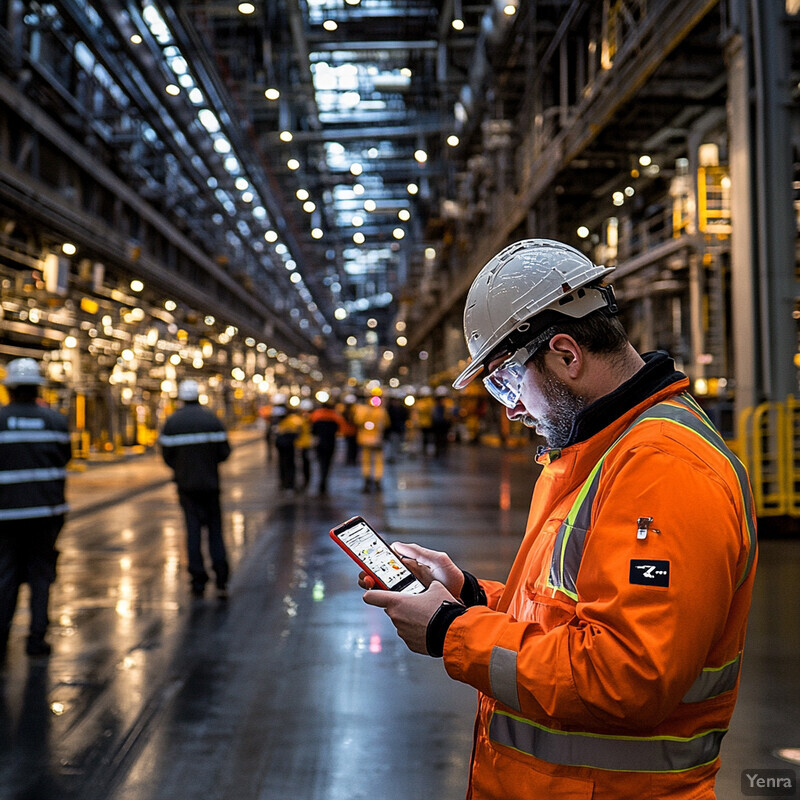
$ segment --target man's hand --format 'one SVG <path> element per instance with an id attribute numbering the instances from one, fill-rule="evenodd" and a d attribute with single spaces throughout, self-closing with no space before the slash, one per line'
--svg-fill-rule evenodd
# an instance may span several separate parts
<path id="1" fill-rule="evenodd" d="M 456 599 L 439 581 L 434 581 L 424 593 L 416 595 L 380 590 L 368 590 L 363 597 L 365 603 L 384 609 L 395 627 L 399 636 L 413 652 L 427 655 L 426 636 L 428 623 L 444 600 L 454 601 Z"/>
<path id="2" fill-rule="evenodd" d="M 446 553 L 428 549 L 415 544 L 395 542 L 391 545 L 392 550 L 398 555 L 402 562 L 420 581 L 424 586 L 429 587 L 435 581 L 441 582 L 455 598 L 459 598 L 464 584 L 464 576 L 462 570 L 458 568 Z M 371 589 L 374 585 L 374 581 L 362 571 L 359 576 L 359 586 L 364 589 Z"/>

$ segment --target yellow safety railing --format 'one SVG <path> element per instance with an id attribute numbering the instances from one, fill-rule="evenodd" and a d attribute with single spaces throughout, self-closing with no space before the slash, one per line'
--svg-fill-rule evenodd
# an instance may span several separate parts
<path id="1" fill-rule="evenodd" d="M 757 517 L 783 516 L 800 517 L 800 402 L 791 394 L 784 402 L 768 402 L 744 410 L 738 422 L 738 439 L 730 444 L 747 468 L 750 475 Z"/>

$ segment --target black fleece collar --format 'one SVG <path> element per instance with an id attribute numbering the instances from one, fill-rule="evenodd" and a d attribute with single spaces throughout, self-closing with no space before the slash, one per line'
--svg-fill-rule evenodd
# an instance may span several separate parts
<path id="1" fill-rule="evenodd" d="M 567 446 L 586 440 L 602 430 L 621 416 L 660 390 L 685 378 L 684 374 L 676 369 L 672 358 L 665 351 L 654 351 L 641 355 L 646 364 L 629 379 L 612 392 L 598 399 L 578 413 L 574 422 Z"/>

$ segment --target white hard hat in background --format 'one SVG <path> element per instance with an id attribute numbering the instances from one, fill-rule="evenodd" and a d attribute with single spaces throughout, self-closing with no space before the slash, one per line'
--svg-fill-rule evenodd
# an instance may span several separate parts
<path id="1" fill-rule="evenodd" d="M 13 388 L 20 386 L 39 386 L 44 385 L 45 381 L 41 373 L 39 365 L 37 361 L 31 358 L 19 358 L 9 362 L 7 366 L 7 373 L 3 382 L 6 387 Z"/>
<path id="2" fill-rule="evenodd" d="M 281 405 L 286 403 L 287 399 L 286 395 L 282 393 L 276 393 L 271 400 L 274 405 Z"/>
<path id="3" fill-rule="evenodd" d="M 310 399 L 306 398 L 301 401 L 299 405 L 300 410 L 307 411 L 313 410 L 314 406 L 314 402 Z"/>
<path id="4" fill-rule="evenodd" d="M 178 399 L 183 401 L 190 402 L 197 401 L 199 397 L 199 386 L 198 382 L 192 379 L 187 379 L 180 382 L 178 389 Z"/>
<path id="5" fill-rule="evenodd" d="M 614 296 L 597 288 L 582 288 L 607 276 L 615 268 L 594 265 L 589 258 L 571 246 L 549 239 L 527 239 L 512 244 L 489 261 L 474 280 L 468 294 L 464 314 L 464 333 L 472 361 L 453 383 L 454 388 L 462 389 L 474 379 L 484 366 L 484 362 L 505 339 L 515 333 L 523 334 L 529 329 L 532 338 L 537 332 L 530 319 L 544 311 L 556 312 L 569 317 L 580 318 L 600 308 L 611 307 Z"/>

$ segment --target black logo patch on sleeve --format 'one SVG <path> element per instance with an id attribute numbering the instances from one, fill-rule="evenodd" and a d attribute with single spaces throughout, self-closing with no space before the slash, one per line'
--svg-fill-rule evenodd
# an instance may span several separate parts
<path id="1" fill-rule="evenodd" d="M 669 587 L 669 576 L 670 562 L 665 560 L 648 560 L 632 559 L 630 563 L 629 579 L 631 584 L 648 586 L 665 587 Z"/>

